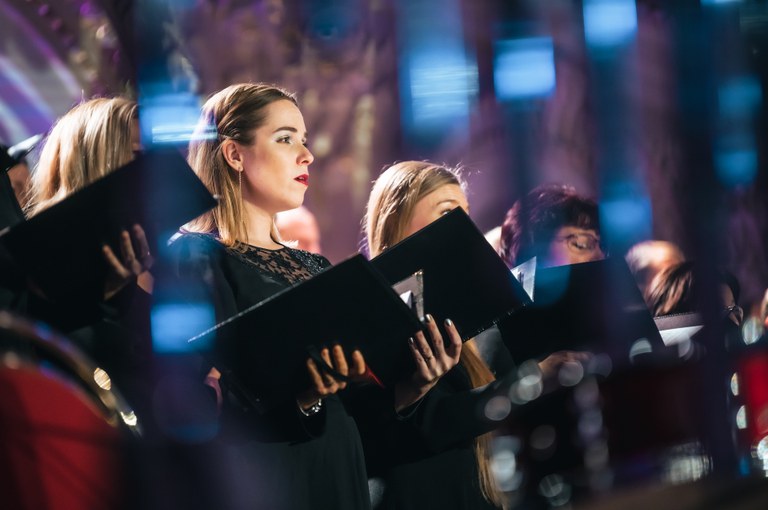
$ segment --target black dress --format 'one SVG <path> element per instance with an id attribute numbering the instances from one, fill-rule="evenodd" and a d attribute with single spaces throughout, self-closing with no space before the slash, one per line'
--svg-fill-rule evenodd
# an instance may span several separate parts
<path id="1" fill-rule="evenodd" d="M 271 401 L 267 395 L 254 394 L 255 389 L 244 390 L 236 385 L 226 366 L 216 366 L 222 373 L 221 388 L 224 399 L 217 442 L 219 449 L 217 483 L 223 487 L 220 508 L 277 509 L 370 509 L 364 458 L 357 428 L 339 399 L 335 396 L 324 399 L 324 407 L 318 414 L 308 417 L 302 415 L 295 401 Z M 324 257 L 285 247 L 276 251 L 251 246 L 244 252 L 226 248 L 209 235 L 185 233 L 173 243 L 172 249 L 179 276 L 187 281 L 196 280 L 203 286 L 215 308 L 217 323 L 319 272 L 330 265 Z M 217 344 L 227 340 L 219 337 Z"/>
<path id="2" fill-rule="evenodd" d="M 481 492 L 478 469 L 474 451 L 474 438 L 494 429 L 498 424 L 487 419 L 484 413 L 485 405 L 490 398 L 507 392 L 515 376 L 507 376 L 481 388 L 472 389 L 469 377 L 461 362 L 439 381 L 407 419 L 388 423 L 378 428 L 370 423 L 361 428 L 371 480 L 370 484 L 373 507 L 378 510 L 457 509 L 497 509 Z"/>

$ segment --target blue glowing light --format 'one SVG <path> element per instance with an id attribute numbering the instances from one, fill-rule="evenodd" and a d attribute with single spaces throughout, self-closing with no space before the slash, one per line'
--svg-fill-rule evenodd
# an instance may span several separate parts
<path id="1" fill-rule="evenodd" d="M 412 107 L 412 117 L 415 124 L 424 126 L 437 125 L 451 119 L 468 117 L 471 99 L 477 92 L 477 70 L 468 66 L 463 53 L 437 50 L 428 50 L 412 54 L 410 60 L 410 92 Z"/>
<path id="2" fill-rule="evenodd" d="M 761 104 L 762 98 L 762 92 L 760 83 L 754 76 L 739 76 L 731 79 L 719 87 L 718 92 L 718 102 L 721 115 L 729 117 L 751 117 Z"/>
<path id="3" fill-rule="evenodd" d="M 191 139 L 198 120 L 200 109 L 198 99 L 194 94 L 184 92 L 178 93 L 161 94 L 144 97 L 140 105 L 140 120 L 143 142 L 148 145 L 165 144 L 187 144 Z"/>
<path id="4" fill-rule="evenodd" d="M 471 105 L 476 98 L 478 89 L 477 67 L 466 48 L 463 33 L 463 21 L 458 0 L 442 0 L 439 5 L 432 0 L 398 0 L 397 5 L 402 14 L 398 21 L 399 39 L 400 45 L 398 59 L 400 83 L 401 116 L 404 133 L 409 137 L 408 142 L 422 146 L 437 142 L 449 133 L 459 133 L 468 126 Z"/>
<path id="5" fill-rule="evenodd" d="M 716 150 L 715 159 L 716 172 L 719 179 L 726 187 L 733 187 L 747 185 L 753 182 L 757 174 L 758 166 L 758 160 L 756 151 L 754 147 L 743 147 L 745 148 L 727 149 Z"/>
<path id="6" fill-rule="evenodd" d="M 523 99 L 529 99 L 548 96 L 554 91 L 556 82 L 553 45 L 551 38 L 545 37 L 530 38 L 498 41 L 495 48 L 494 81 L 497 96 L 500 100 Z"/>
<path id="7" fill-rule="evenodd" d="M 652 233 L 652 210 L 649 198 L 640 193 L 628 189 L 600 201 L 600 220 L 601 232 L 608 238 L 617 243 L 624 244 L 631 244 L 637 240 L 650 238 Z"/>
<path id="8" fill-rule="evenodd" d="M 168 303 L 155 305 L 152 310 L 151 317 L 151 322 L 154 350 L 160 353 L 179 353 L 206 349 L 211 346 L 190 344 L 189 339 L 209 329 L 215 325 L 215 315 L 212 305 L 205 303 Z"/>
<path id="9" fill-rule="evenodd" d="M 608 47 L 620 45 L 628 42 L 633 38 L 637 28 L 637 17 L 635 4 L 634 0 L 584 0 L 583 11 L 584 17 L 585 35 L 588 45 L 596 47 Z"/>

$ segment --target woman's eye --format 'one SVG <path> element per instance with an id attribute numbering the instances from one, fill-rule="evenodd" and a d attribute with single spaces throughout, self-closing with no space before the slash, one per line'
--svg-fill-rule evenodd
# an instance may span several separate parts
<path id="1" fill-rule="evenodd" d="M 290 143 L 291 141 L 290 136 L 286 135 L 279 138 L 277 139 L 278 143 Z"/>

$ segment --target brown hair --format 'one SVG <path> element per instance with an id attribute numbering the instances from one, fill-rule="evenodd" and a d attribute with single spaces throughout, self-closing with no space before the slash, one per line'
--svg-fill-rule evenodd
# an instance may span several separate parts
<path id="1" fill-rule="evenodd" d="M 364 226 L 369 251 L 371 258 L 404 238 L 406 229 L 411 220 L 416 203 L 433 191 L 445 185 L 457 185 L 464 189 L 464 184 L 457 171 L 427 162 L 417 161 L 406 161 L 389 166 L 374 183 L 367 205 Z"/>
<path id="2" fill-rule="evenodd" d="M 598 208 L 594 200 L 579 195 L 573 187 L 565 185 L 547 184 L 535 188 L 524 197 L 518 200 L 507 213 L 502 226 L 499 254 L 509 267 L 513 267 L 535 256 L 542 258 L 548 252 L 549 246 L 560 227 L 572 226 L 595 231 L 599 234 L 600 230 Z"/>
<path id="3" fill-rule="evenodd" d="M 136 102 L 125 98 L 117 97 L 91 99 L 75 106 L 58 120 L 47 137 L 36 168 L 32 175 L 27 210 L 30 215 L 36 214 L 101 177 L 133 160 L 131 133 L 133 123 L 139 116 Z"/>
<path id="4" fill-rule="evenodd" d="M 428 194 L 445 185 L 457 185 L 466 189 L 458 170 L 424 161 L 406 161 L 392 165 L 384 171 L 374 183 L 367 206 L 364 225 L 370 257 L 374 257 L 384 250 L 402 240 L 413 215 L 413 211 L 417 203 Z M 489 458 L 491 434 L 487 433 L 475 439 L 474 444 L 481 490 L 486 499 L 498 506 L 502 506 L 504 500 L 503 495 L 496 486 L 491 472 Z M 485 385 L 493 381 L 494 377 L 489 368 L 469 345 L 465 345 L 461 353 L 460 362 L 466 370 L 473 388 Z"/>
<path id="5" fill-rule="evenodd" d="M 219 200 L 218 206 L 184 226 L 185 230 L 193 232 L 214 233 L 224 245 L 237 248 L 247 241 L 247 218 L 244 212 L 238 172 L 228 164 L 220 148 L 222 140 L 229 139 L 245 145 L 254 143 L 254 131 L 264 124 L 266 116 L 265 108 L 275 101 L 286 100 L 298 105 L 294 95 L 276 86 L 257 83 L 245 83 L 230 86 L 212 95 L 203 106 L 201 116 L 189 147 L 188 162 L 200 179 Z M 280 242 L 280 236 L 273 222 L 271 236 L 276 241 Z"/>
<path id="6" fill-rule="evenodd" d="M 696 300 L 693 269 L 693 262 L 688 261 L 669 266 L 658 273 L 651 281 L 644 296 L 647 304 L 654 317 L 667 315 L 675 313 L 685 313 L 698 310 L 698 304 Z"/>

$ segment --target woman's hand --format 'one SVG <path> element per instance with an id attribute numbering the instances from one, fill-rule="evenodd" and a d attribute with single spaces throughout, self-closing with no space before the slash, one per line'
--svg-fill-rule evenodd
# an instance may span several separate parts
<path id="1" fill-rule="evenodd" d="M 592 358 L 592 354 L 588 352 L 568 351 L 556 351 L 537 364 L 541 373 L 542 379 L 544 386 L 545 392 L 559 386 L 559 373 L 563 366 L 570 363 L 585 364 Z"/>
<path id="2" fill-rule="evenodd" d="M 121 257 L 118 258 L 109 245 L 103 245 L 102 250 L 108 265 L 109 273 L 105 282 L 104 299 L 108 300 L 133 280 L 138 278 L 140 284 L 145 291 L 151 292 L 151 277 L 148 272 L 155 261 L 150 253 L 149 246 L 144 230 L 138 225 L 133 225 L 130 235 L 128 231 L 122 231 L 120 237 L 120 247 Z M 134 242 L 139 251 L 139 256 L 135 255 Z"/>
<path id="3" fill-rule="evenodd" d="M 312 384 L 311 388 L 297 396 L 297 402 L 301 408 L 306 411 L 319 402 L 322 398 L 336 393 L 346 387 L 347 381 L 339 381 L 326 371 L 318 367 L 314 360 L 308 359 L 306 364 Z M 339 374 L 354 379 L 361 379 L 365 373 L 366 369 L 365 361 L 361 352 L 357 350 L 352 352 L 351 361 L 351 368 L 341 345 L 335 345 L 330 351 L 326 348 L 322 349 L 320 353 L 322 359 Z"/>
<path id="4" fill-rule="evenodd" d="M 425 321 L 431 342 L 427 342 L 423 333 L 419 332 L 408 342 L 416 365 L 416 370 L 408 380 L 398 383 L 395 388 L 395 410 L 398 412 L 423 398 L 442 376 L 454 367 L 459 361 L 462 345 L 461 338 L 453 322 L 448 318 L 445 322 L 445 329 L 451 342 L 445 347 L 443 338 L 435 321 L 431 315 L 427 315 Z"/>
<path id="5" fill-rule="evenodd" d="M 559 370 L 566 362 L 573 362 L 586 363 L 591 359 L 592 354 L 588 352 L 568 351 L 557 351 L 538 363 L 544 379 L 556 377 Z"/>

